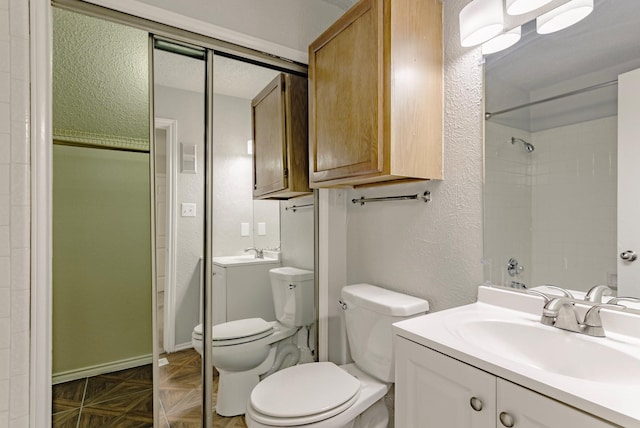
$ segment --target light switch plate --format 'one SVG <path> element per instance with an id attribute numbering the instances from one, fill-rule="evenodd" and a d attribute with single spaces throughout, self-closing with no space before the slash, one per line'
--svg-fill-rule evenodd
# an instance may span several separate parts
<path id="1" fill-rule="evenodd" d="M 249 223 L 244 222 L 242 223 L 241 224 L 241 235 L 242 237 L 246 237 L 250 236 L 250 232 Z"/>
<path id="2" fill-rule="evenodd" d="M 266 235 L 266 223 L 264 222 L 258 222 L 258 234 L 259 236 L 263 236 Z"/>
<path id="3" fill-rule="evenodd" d="M 182 217 L 195 217 L 196 215 L 196 204 L 194 203 L 182 203 L 181 206 L 181 213 Z"/>

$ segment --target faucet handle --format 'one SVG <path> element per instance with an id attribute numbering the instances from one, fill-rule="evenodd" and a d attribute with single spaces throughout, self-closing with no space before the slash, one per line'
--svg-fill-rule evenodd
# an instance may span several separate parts
<path id="1" fill-rule="evenodd" d="M 563 288 L 555 285 L 545 284 L 543 284 L 542 287 L 545 287 L 559 291 L 564 295 L 562 296 L 572 299 L 574 299 L 574 297 L 571 292 L 566 289 Z"/>
<path id="2" fill-rule="evenodd" d="M 545 304 L 549 302 L 551 299 L 552 298 L 548 295 L 544 293 L 537 290 L 531 289 L 527 289 L 526 292 L 528 294 L 537 295 L 541 297 L 545 300 Z"/>
<path id="3" fill-rule="evenodd" d="M 601 318 L 600 314 L 600 310 L 604 308 L 616 310 L 624 309 L 624 307 L 620 305 L 610 304 L 606 303 L 604 304 L 598 304 L 593 306 L 586 312 L 583 324 L 584 328 L 584 333 L 591 336 L 598 337 L 605 337 L 605 332 L 603 327 Z"/>
<path id="4" fill-rule="evenodd" d="M 605 285 L 596 285 L 591 287 L 587 293 L 584 300 L 596 303 L 601 303 L 603 295 L 610 295 L 614 292 L 609 286 Z"/>
<path id="5" fill-rule="evenodd" d="M 625 305 L 620 305 L 619 302 L 627 302 L 640 303 L 640 299 L 635 297 L 626 297 L 622 296 L 624 297 L 615 297 L 608 301 L 607 303 L 611 305 L 616 305 L 623 306 Z"/>

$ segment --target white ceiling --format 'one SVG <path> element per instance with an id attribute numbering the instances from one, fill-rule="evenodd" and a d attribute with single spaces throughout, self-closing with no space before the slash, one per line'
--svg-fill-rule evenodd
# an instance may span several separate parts
<path id="1" fill-rule="evenodd" d="M 214 93 L 237 97 L 251 100 L 280 72 L 240 61 L 219 56 L 214 56 Z M 195 92 L 204 92 L 205 82 L 205 65 L 204 61 L 156 49 L 154 53 L 154 84 Z"/>
<path id="2" fill-rule="evenodd" d="M 543 37 L 535 32 L 535 21 L 523 26 L 523 39 L 514 47 L 486 58 L 486 110 L 490 112 L 608 81 L 617 79 L 618 74 L 640 67 L 640 0 L 596 0 L 594 12 L 581 22 L 567 29 Z M 535 131 L 562 125 L 616 114 L 617 91 L 615 86 L 600 90 L 500 116 L 494 119 L 507 125 Z"/>
<path id="3" fill-rule="evenodd" d="M 247 99 L 251 99 L 261 91 L 279 72 L 233 59 L 216 56 L 214 60 L 214 93 L 222 94 Z M 204 92 L 204 62 L 199 60 L 163 51 L 156 50 L 154 56 L 154 82 L 158 85 L 198 92 Z M 358 1 L 356 0 L 315 0 L 336 6 L 345 11 Z"/>
<path id="4" fill-rule="evenodd" d="M 336 6 L 346 11 L 348 9 L 358 1 L 356 0 L 319 0 Z"/>

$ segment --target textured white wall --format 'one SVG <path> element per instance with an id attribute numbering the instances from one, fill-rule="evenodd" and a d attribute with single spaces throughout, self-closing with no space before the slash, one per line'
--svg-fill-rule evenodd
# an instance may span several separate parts
<path id="1" fill-rule="evenodd" d="M 29 52 L 29 17 L 28 2 L 21 0 L 0 1 L 0 83 L 0 427 L 23 428 L 29 427 L 29 391 L 30 263 L 30 181 Z"/>
<path id="2" fill-rule="evenodd" d="M 468 0 L 448 0 L 443 4 L 444 74 L 444 134 L 443 139 L 444 177 L 442 181 L 394 185 L 350 191 L 348 195 L 347 222 L 347 277 L 349 283 L 368 282 L 427 299 L 433 312 L 474 301 L 477 287 L 482 281 L 482 160 L 483 156 L 482 69 L 479 50 L 462 49 L 459 42 L 458 13 Z M 364 195 L 373 197 L 421 192 L 426 189 L 431 190 L 432 202 L 427 204 L 410 201 L 376 203 L 362 206 L 351 204 L 350 199 Z"/>
<path id="3" fill-rule="evenodd" d="M 54 135 L 77 135 L 82 132 L 108 139 L 113 137 L 119 141 L 125 138 L 132 138 L 147 146 L 149 137 L 148 116 L 149 84 L 147 55 L 148 51 L 147 33 L 141 30 L 76 13 L 54 8 L 53 13 L 55 23 L 53 27 L 54 44 L 53 59 L 56 64 L 53 71 Z"/>

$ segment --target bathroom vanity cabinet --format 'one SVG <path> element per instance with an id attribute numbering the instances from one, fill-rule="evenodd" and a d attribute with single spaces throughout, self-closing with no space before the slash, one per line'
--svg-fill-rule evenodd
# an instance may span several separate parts
<path id="1" fill-rule="evenodd" d="M 269 270 L 275 268 L 280 267 L 281 263 L 277 260 L 258 260 L 252 263 L 228 263 L 217 261 L 226 257 L 214 258 L 213 269 L 213 325 L 236 320 L 250 318 L 261 318 L 267 321 L 275 321 L 275 316 Z"/>
<path id="2" fill-rule="evenodd" d="M 442 179 L 442 54 L 441 3 L 437 0 L 361 0 L 309 46 L 309 128 L 310 182 L 312 188 L 359 185 L 406 179 Z"/>
<path id="3" fill-rule="evenodd" d="M 310 193 L 308 175 L 308 100 L 307 79 L 296 75 L 281 73 L 252 100 L 253 150 L 253 199 L 286 199 Z"/>
<path id="4" fill-rule="evenodd" d="M 600 428 L 617 426 L 577 409 L 462 362 L 402 337 L 396 335 L 395 426 L 402 427 L 498 428 L 503 427 L 567 427 Z"/>

